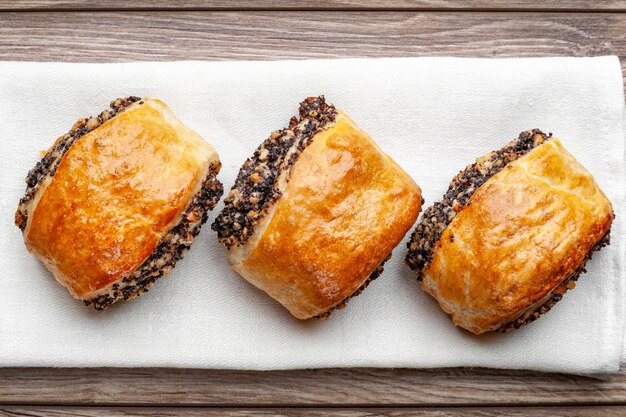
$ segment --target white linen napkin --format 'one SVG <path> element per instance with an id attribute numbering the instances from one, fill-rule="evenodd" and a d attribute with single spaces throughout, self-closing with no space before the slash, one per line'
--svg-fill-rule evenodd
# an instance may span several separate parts
<path id="1" fill-rule="evenodd" d="M 0 135 L 3 151 L 0 157 L 0 366 L 95 366 L 278 369 L 325 367 L 429 367 L 476 366 L 584 373 L 618 371 L 624 337 L 624 238 L 625 200 L 623 88 L 620 66 L 617 57 L 591 58 L 497 59 L 420 58 L 252 62 L 191 62 L 114 64 L 0 63 Z M 343 310 L 332 314 L 328 321 L 294 319 L 283 308 L 232 272 L 214 234 L 207 223 L 187 256 L 168 278 L 162 279 L 147 294 L 131 302 L 122 302 L 105 312 L 97 312 L 72 299 L 39 262 L 27 253 L 19 230 L 13 224 L 14 211 L 25 188 L 24 178 L 41 154 L 80 117 L 99 113 L 114 98 L 132 95 L 162 98 L 179 118 L 217 148 L 224 166 L 219 178 L 229 190 L 242 163 L 273 130 L 286 126 L 304 97 L 321 94 L 348 114 L 411 175 L 423 189 L 427 207 L 442 196 L 454 175 L 481 154 L 499 148 L 524 130 L 536 127 L 554 134 L 593 174 L 614 205 L 616 216 L 611 245 L 595 255 L 578 284 L 553 310 L 538 321 L 511 334 L 476 337 L 454 327 L 433 299 L 421 291 L 412 272 L 403 263 L 406 241 L 397 247 L 382 276 Z"/>

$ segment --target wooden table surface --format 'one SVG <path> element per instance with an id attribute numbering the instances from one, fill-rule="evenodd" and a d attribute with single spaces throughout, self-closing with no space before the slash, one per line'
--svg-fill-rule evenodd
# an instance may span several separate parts
<path id="1" fill-rule="evenodd" d="M 414 0 L 386 1 L 323 0 L 304 3 L 293 0 L 278 2 L 263 0 L 221 2 L 208 0 L 155 1 L 71 0 L 0 0 L 0 60 L 96 62 L 196 59 L 209 60 L 407 56 L 470 56 L 474 57 L 618 55 L 626 70 L 626 1 L 565 0 L 561 1 Z M 519 371 L 500 371 L 481 369 L 398 370 L 384 369 L 340 369 L 274 372 L 256 372 L 162 369 L 76 369 L 0 368 L 0 416 L 107 415 L 175 415 L 179 416 L 246 415 L 280 415 L 401 416 L 419 413 L 426 416 L 611 416 L 626 415 L 626 370 L 604 380 L 573 376 Z"/>

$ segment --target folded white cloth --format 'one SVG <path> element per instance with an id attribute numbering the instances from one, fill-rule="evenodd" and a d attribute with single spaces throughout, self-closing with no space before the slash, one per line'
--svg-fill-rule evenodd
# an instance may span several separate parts
<path id="1" fill-rule="evenodd" d="M 614 57 L 592 58 L 502 59 L 427 58 L 258 62 L 194 62 L 114 64 L 0 63 L 0 134 L 3 150 L 0 160 L 0 366 L 141 366 L 250 369 L 276 369 L 326 367 L 425 367 L 477 366 L 589 373 L 617 371 L 622 356 L 624 296 L 624 240 L 625 200 L 623 86 L 619 61 Z M 160 280 L 147 295 L 99 313 L 72 299 L 39 262 L 27 253 L 19 230 L 12 224 L 14 211 L 23 192 L 25 175 L 44 151 L 79 118 L 101 112 L 112 98 L 134 95 L 164 99 L 178 117 L 207 140 L 219 151 L 224 167 L 219 177 L 228 191 L 242 163 L 271 131 L 285 126 L 304 97 L 321 94 L 348 114 L 409 172 L 423 189 L 427 207 L 442 196 L 454 175 L 481 154 L 499 148 L 524 130 L 536 127 L 554 134 L 592 173 L 615 206 L 612 244 L 593 257 L 579 283 L 552 311 L 533 324 L 511 334 L 476 337 L 454 327 L 433 299 L 421 291 L 412 272 L 403 263 L 406 241 L 396 249 L 381 278 L 327 321 L 297 321 L 276 303 L 232 272 L 213 231 L 206 225 L 187 256 L 168 278 Z"/>

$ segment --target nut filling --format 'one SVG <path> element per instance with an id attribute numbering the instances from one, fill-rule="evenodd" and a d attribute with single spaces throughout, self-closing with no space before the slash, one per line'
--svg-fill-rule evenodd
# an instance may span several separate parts
<path id="1" fill-rule="evenodd" d="M 287 181 L 290 169 L 301 153 L 312 141 L 315 135 L 333 123 L 337 114 L 334 105 L 327 105 L 324 96 L 307 98 L 299 107 L 299 118 L 292 116 L 288 128 L 273 132 L 256 150 L 253 156 L 244 163 L 239 172 L 233 188 L 224 200 L 225 206 L 212 225 L 212 229 L 217 231 L 219 240 L 227 249 L 244 244 L 254 232 L 254 227 L 268 212 L 281 195 L 277 182 L 284 171 Z"/>
<path id="2" fill-rule="evenodd" d="M 105 110 L 97 116 L 80 119 L 73 125 L 69 132 L 60 137 L 55 144 L 27 175 L 26 180 L 27 188 L 25 194 L 20 200 L 18 209 L 15 215 L 15 224 L 23 231 L 27 224 L 29 203 L 34 197 L 44 180 L 48 178 L 53 177 L 63 157 L 75 142 L 83 136 L 124 111 L 131 105 L 137 101 L 140 106 L 144 101 L 139 97 L 132 96 L 125 98 L 121 98 L 114 100 L 110 103 L 110 108 Z"/>
<path id="3" fill-rule="evenodd" d="M 418 281 L 422 281 L 424 269 L 432 259 L 434 247 L 445 229 L 449 225 L 456 215 L 469 201 L 474 192 L 491 177 L 499 172 L 509 163 L 522 157 L 532 150 L 550 139 L 552 135 L 547 135 L 536 128 L 531 131 L 522 132 L 519 137 L 500 149 L 478 158 L 476 162 L 459 173 L 452 181 L 448 190 L 441 200 L 425 210 L 422 219 L 415 229 L 407 246 L 409 250 L 406 257 L 406 262 L 411 269 L 416 271 Z M 552 291 L 546 298 L 528 309 L 515 320 L 500 327 L 497 331 L 503 333 L 509 332 L 534 321 L 543 314 L 548 312 L 562 297 L 566 291 L 575 287 L 577 280 L 581 273 L 586 272 L 585 265 L 595 251 L 599 250 L 610 243 L 610 229 L 590 250 L 577 270 Z"/>
<path id="4" fill-rule="evenodd" d="M 223 186 L 216 177 L 222 165 L 218 162 L 210 165 L 209 172 L 203 183 L 201 188 L 190 201 L 179 224 L 173 228 L 163 237 L 155 250 L 147 260 L 132 274 L 113 284 L 107 293 L 101 295 L 91 300 L 84 300 L 85 305 L 93 305 L 95 309 L 102 310 L 121 299 L 125 300 L 134 298 L 146 292 L 155 282 L 159 278 L 170 273 L 178 260 L 182 259 L 186 254 L 194 239 L 200 231 L 202 226 L 207 220 L 209 211 L 215 207 L 223 193 Z"/>

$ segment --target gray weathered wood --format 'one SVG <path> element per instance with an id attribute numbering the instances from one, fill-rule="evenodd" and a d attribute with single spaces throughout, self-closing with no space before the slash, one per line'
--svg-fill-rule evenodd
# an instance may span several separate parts
<path id="1" fill-rule="evenodd" d="M 163 9 L 243 10 L 273 9 L 278 10 L 292 9 L 297 10 L 381 10 L 395 9 L 424 10 L 443 10 L 447 9 L 462 10 L 507 10 L 576 11 L 587 10 L 626 11 L 626 1 L 620 0 L 513 0 L 399 0 L 395 1 L 385 0 L 320 0 L 313 2 L 306 2 L 295 0 L 272 1 L 268 0 L 235 0 L 231 1 L 215 0 L 183 0 L 179 1 L 155 0 L 132 0 L 123 2 L 114 0 L 66 0 L 62 1 L 50 0 L 0 0 L 0 10 L 82 10 Z"/>
<path id="2" fill-rule="evenodd" d="M 384 13 L 360 12 L 123 12 L 65 13 L 0 13 L 0 59 L 111 62 L 146 60 L 202 59 L 207 60 L 240 59 L 271 59 L 317 57 L 433 56 L 450 55 L 492 57 L 497 56 L 583 56 L 607 54 L 626 56 L 626 14 L 578 13 L 551 13 L 391 12 Z"/>
<path id="3" fill-rule="evenodd" d="M 267 416 L 299 417 L 313 415 L 323 417 L 331 416 L 344 417 L 370 417 L 374 416 L 391 417 L 405 417 L 418 415 L 426 417 L 531 417 L 616 417 L 626 415 L 626 406 L 576 407 L 535 407 L 513 408 L 488 407 L 478 408 L 392 408 L 388 407 L 380 408 L 363 408 L 357 409 L 335 408 L 330 409 L 318 408 L 249 408 L 245 409 L 237 408 L 180 408 L 176 407 L 160 408 L 128 407 L 112 408 L 90 407 L 44 407 L 0 406 L 0 417 L 21 417 L 25 416 L 40 417 L 71 416 L 89 417 L 94 416 L 140 416 L 151 417 L 162 416 L 207 417 L 228 415 L 232 417 Z"/>
<path id="4" fill-rule="evenodd" d="M 302 371 L 262 372 L 170 369 L 40 369 L 0 368 L 0 403 L 25 404 L 84 404 L 121 405 L 125 404 L 156 405 L 172 404 L 181 405 L 290 405 L 297 404 L 320 405 L 386 405 L 397 404 L 418 406 L 431 405 L 470 405 L 487 404 L 514 405 L 540 403 L 545 404 L 595 404 L 626 403 L 626 371 L 603 380 L 574 376 L 516 371 L 499 371 L 483 369 L 408 370 L 404 369 L 337 369 Z"/>

